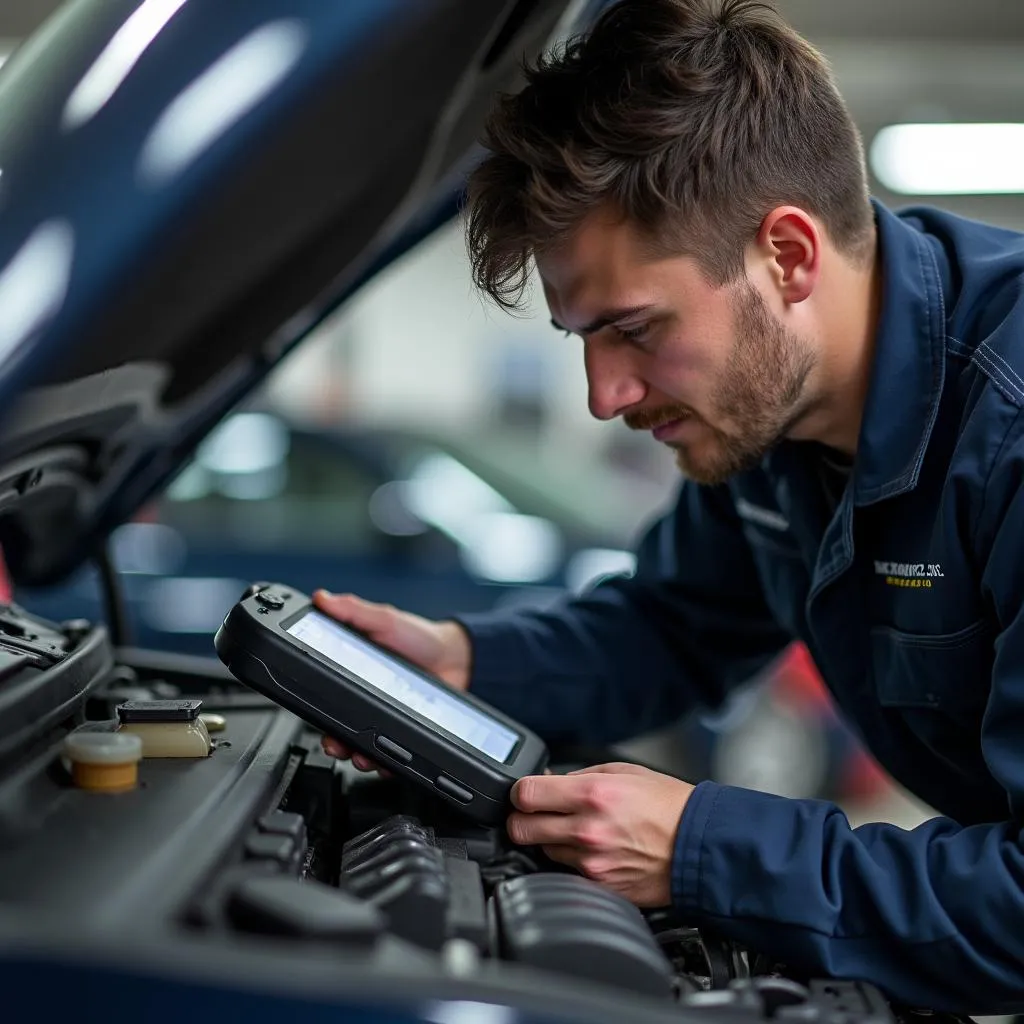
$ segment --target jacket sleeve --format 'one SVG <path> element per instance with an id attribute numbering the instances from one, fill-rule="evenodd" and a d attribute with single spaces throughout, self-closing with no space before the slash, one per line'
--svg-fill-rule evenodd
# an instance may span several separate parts
<path id="1" fill-rule="evenodd" d="M 698 705 L 718 706 L 730 687 L 752 678 L 792 639 L 775 622 L 765 602 L 757 573 L 728 489 L 684 484 L 672 513 L 654 525 L 639 545 L 637 575 L 605 582 L 583 597 L 565 600 L 550 611 L 489 613 L 458 618 L 471 636 L 473 655 L 471 690 L 551 741 L 607 744 L 672 722 Z"/>
<path id="2" fill-rule="evenodd" d="M 673 869 L 673 900 L 686 919 L 714 926 L 719 932 L 806 970 L 872 981 L 906 1004 L 974 1015 L 1024 1011 L 1024 604 L 1024 451 L 987 488 L 986 512 L 999 510 L 987 539 L 979 543 L 982 594 L 997 619 L 991 691 L 982 721 L 981 749 L 990 773 L 1006 792 L 1006 820 L 963 827 L 948 818 L 935 818 L 910 831 L 879 823 L 851 829 L 840 809 L 826 802 L 790 800 L 709 783 L 699 785 L 685 808 L 677 833 Z"/>

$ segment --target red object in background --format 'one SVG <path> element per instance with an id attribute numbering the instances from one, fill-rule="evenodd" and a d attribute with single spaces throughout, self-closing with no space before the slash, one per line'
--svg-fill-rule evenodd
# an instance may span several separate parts
<path id="1" fill-rule="evenodd" d="M 154 523 L 158 522 L 158 510 L 156 502 L 150 502 L 137 511 L 132 518 L 132 522 Z"/>
<path id="2" fill-rule="evenodd" d="M 781 701 L 803 714 L 815 714 L 841 722 L 829 693 L 808 650 L 803 644 L 793 643 L 782 657 L 770 683 Z M 843 765 L 839 787 L 845 798 L 863 799 L 877 795 L 890 786 L 889 778 L 871 755 L 855 738 L 851 736 L 851 753 Z"/>
<path id="3" fill-rule="evenodd" d="M 0 602 L 9 603 L 12 599 L 13 595 L 10 581 L 3 558 L 2 551 L 0 551 Z"/>
<path id="4" fill-rule="evenodd" d="M 773 681 L 778 693 L 791 705 L 803 710 L 810 709 L 835 714 L 831 698 L 822 680 L 808 649 L 801 643 L 793 643 L 787 650 L 778 664 Z"/>

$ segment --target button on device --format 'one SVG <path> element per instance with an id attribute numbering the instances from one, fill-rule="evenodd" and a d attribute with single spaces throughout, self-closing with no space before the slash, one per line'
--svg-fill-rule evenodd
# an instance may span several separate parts
<path id="1" fill-rule="evenodd" d="M 285 603 L 284 599 L 277 595 L 269 592 L 264 591 L 255 595 L 256 602 L 266 608 L 277 610 L 283 608 Z"/>
<path id="2" fill-rule="evenodd" d="M 443 775 L 437 777 L 435 784 L 438 790 L 461 803 L 467 804 L 471 802 L 473 798 L 473 793 L 457 783 Z"/>
<path id="3" fill-rule="evenodd" d="M 389 756 L 398 761 L 405 763 L 411 763 L 412 759 L 412 753 L 385 736 L 381 735 L 376 735 L 374 742 L 376 747 Z"/>

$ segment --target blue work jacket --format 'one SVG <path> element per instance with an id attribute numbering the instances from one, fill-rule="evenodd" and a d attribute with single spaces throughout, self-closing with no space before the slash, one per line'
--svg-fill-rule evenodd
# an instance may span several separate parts
<path id="1" fill-rule="evenodd" d="M 709 782 L 698 784 L 682 815 L 675 844 L 672 883 L 674 905 L 688 918 L 805 970 L 872 981 L 907 1004 L 957 1011 L 998 1013 L 1024 1010 L 1024 453 L 1024 236 L 921 207 L 895 214 L 876 204 L 883 278 L 883 298 L 870 388 L 852 473 L 836 503 L 822 485 L 820 446 L 784 441 L 755 468 L 716 488 L 684 484 L 672 513 L 654 526 L 641 543 L 636 577 L 608 582 L 547 612 L 464 617 L 474 648 L 472 690 L 549 737 L 608 743 L 669 722 L 700 706 L 719 705 L 729 689 L 761 670 L 794 638 L 806 643 L 841 711 L 886 770 L 941 814 L 911 832 L 880 823 L 852 829 L 841 811 L 829 802 L 781 798 Z"/>

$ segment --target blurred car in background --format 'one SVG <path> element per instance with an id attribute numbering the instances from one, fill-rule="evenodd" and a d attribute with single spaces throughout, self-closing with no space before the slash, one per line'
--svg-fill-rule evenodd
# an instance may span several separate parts
<path id="1" fill-rule="evenodd" d="M 628 549 L 637 518 L 637 491 L 605 468 L 548 463 L 543 455 L 514 437 L 450 438 L 395 428 L 299 427 L 273 412 L 237 412 L 209 437 L 159 500 L 111 536 L 112 559 L 120 578 L 131 642 L 141 647 L 210 656 L 213 632 L 246 585 L 256 578 L 283 580 L 307 592 L 324 585 L 435 618 L 498 607 L 543 607 L 567 592 L 579 593 L 606 576 L 634 572 L 636 559 Z M 723 709 L 696 715 L 671 730 L 657 749 L 657 761 L 681 774 L 798 797 L 861 798 L 885 784 L 874 762 L 839 718 L 805 648 L 794 644 L 767 675 L 735 693 Z M 14 596 L 31 610 L 55 620 L 103 617 L 95 570 L 83 569 L 67 585 L 47 590 L 20 591 Z"/>
<path id="2" fill-rule="evenodd" d="M 599 500 L 591 474 L 551 466 L 525 446 L 436 437 L 398 429 L 312 429 L 292 425 L 276 414 L 256 411 L 235 414 L 210 436 L 160 499 L 111 536 L 111 557 L 121 581 L 131 642 L 139 646 L 203 655 L 212 655 L 212 634 L 241 591 L 253 579 L 278 579 L 307 592 L 319 587 L 348 591 L 432 617 L 513 605 L 541 606 L 567 590 L 580 591 L 604 575 L 634 571 L 635 558 L 628 550 L 626 495 L 617 511 L 606 482 Z M 53 589 L 19 591 L 15 596 L 22 605 L 51 619 L 102 618 L 96 572 L 83 569 L 69 583 Z"/>

